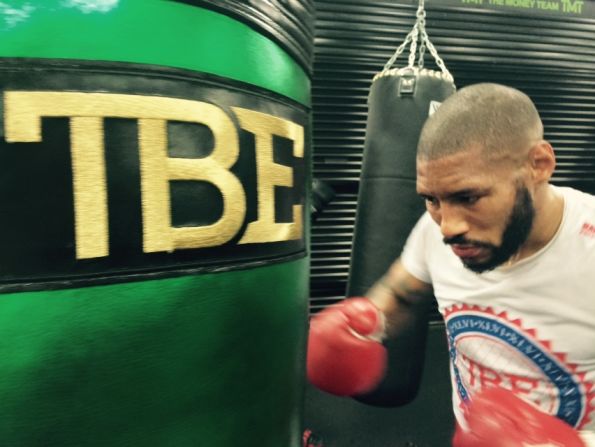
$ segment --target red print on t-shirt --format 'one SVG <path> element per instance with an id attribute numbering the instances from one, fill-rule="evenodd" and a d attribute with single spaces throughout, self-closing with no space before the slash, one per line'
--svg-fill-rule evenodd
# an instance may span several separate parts
<path id="1" fill-rule="evenodd" d="M 591 237 L 595 237 L 595 224 L 584 222 L 581 228 L 580 234 L 583 235 Z"/>

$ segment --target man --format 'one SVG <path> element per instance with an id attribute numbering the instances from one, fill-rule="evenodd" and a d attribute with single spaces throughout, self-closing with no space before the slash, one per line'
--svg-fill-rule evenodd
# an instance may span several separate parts
<path id="1" fill-rule="evenodd" d="M 531 99 L 518 90 L 495 84 L 478 84 L 464 88 L 448 98 L 426 122 L 420 135 L 417 158 L 417 190 L 428 208 L 411 233 L 403 251 L 385 275 L 369 290 L 366 298 L 351 298 L 318 314 L 311 323 L 308 353 L 308 374 L 312 383 L 329 392 L 365 398 L 383 379 L 399 383 L 400 392 L 407 395 L 419 380 L 410 374 L 423 349 L 419 331 L 427 325 L 427 308 L 435 297 L 446 325 L 451 363 L 450 370 L 453 387 L 453 406 L 458 426 L 454 446 L 472 446 L 585 445 L 595 425 L 595 197 L 570 188 L 557 187 L 549 183 L 556 164 L 553 148 L 543 137 L 543 124 Z M 398 341 L 394 368 L 386 371 L 386 350 L 380 341 Z"/>

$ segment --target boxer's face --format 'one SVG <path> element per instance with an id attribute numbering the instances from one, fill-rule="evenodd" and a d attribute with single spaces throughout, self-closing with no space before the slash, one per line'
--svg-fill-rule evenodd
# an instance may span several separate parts
<path id="1" fill-rule="evenodd" d="M 477 150 L 461 152 L 430 161 L 418 161 L 417 170 L 417 191 L 425 199 L 427 209 L 435 222 L 439 225 L 445 241 L 468 269 L 480 273 L 494 268 L 506 262 L 517 252 L 526 240 L 531 230 L 535 211 L 531 194 L 517 173 L 511 172 L 511 168 L 501 164 L 497 166 L 488 164 L 479 154 Z"/>

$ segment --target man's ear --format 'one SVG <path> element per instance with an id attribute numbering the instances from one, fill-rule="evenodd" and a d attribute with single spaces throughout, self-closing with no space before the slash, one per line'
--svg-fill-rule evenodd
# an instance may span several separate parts
<path id="1" fill-rule="evenodd" d="M 529 167 L 534 183 L 540 183 L 549 182 L 550 179 L 556 167 L 556 160 L 553 148 L 550 143 L 544 140 L 540 140 L 531 147 L 528 154 L 528 159 Z"/>

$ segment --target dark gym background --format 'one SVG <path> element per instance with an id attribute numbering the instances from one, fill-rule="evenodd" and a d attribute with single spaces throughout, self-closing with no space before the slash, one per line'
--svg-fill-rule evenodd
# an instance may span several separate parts
<path id="1" fill-rule="evenodd" d="M 521 89 L 533 98 L 543 118 L 546 136 L 556 150 L 558 165 L 553 182 L 595 193 L 595 2 L 577 0 L 426 0 L 426 28 L 430 38 L 453 75 L 458 88 L 482 81 L 498 82 Z M 414 25 L 418 1 L 364 0 L 314 0 L 316 10 L 313 82 L 313 176 L 333 189 L 335 196 L 317 216 L 312 227 L 311 314 L 343 298 L 346 290 L 367 111 L 367 96 L 373 75 L 381 69 Z M 311 388 L 307 389 L 304 424 L 324 439 L 325 447 L 440 447 L 449 445 L 453 422 L 450 406 L 450 387 L 443 324 L 435 311 L 430 329 L 422 389 L 416 401 L 402 408 L 388 409 L 370 407 L 348 399 L 336 398 Z M 406 50 L 395 66 L 405 66 L 408 54 Z M 435 68 L 431 55 L 426 51 L 426 67 Z"/>

